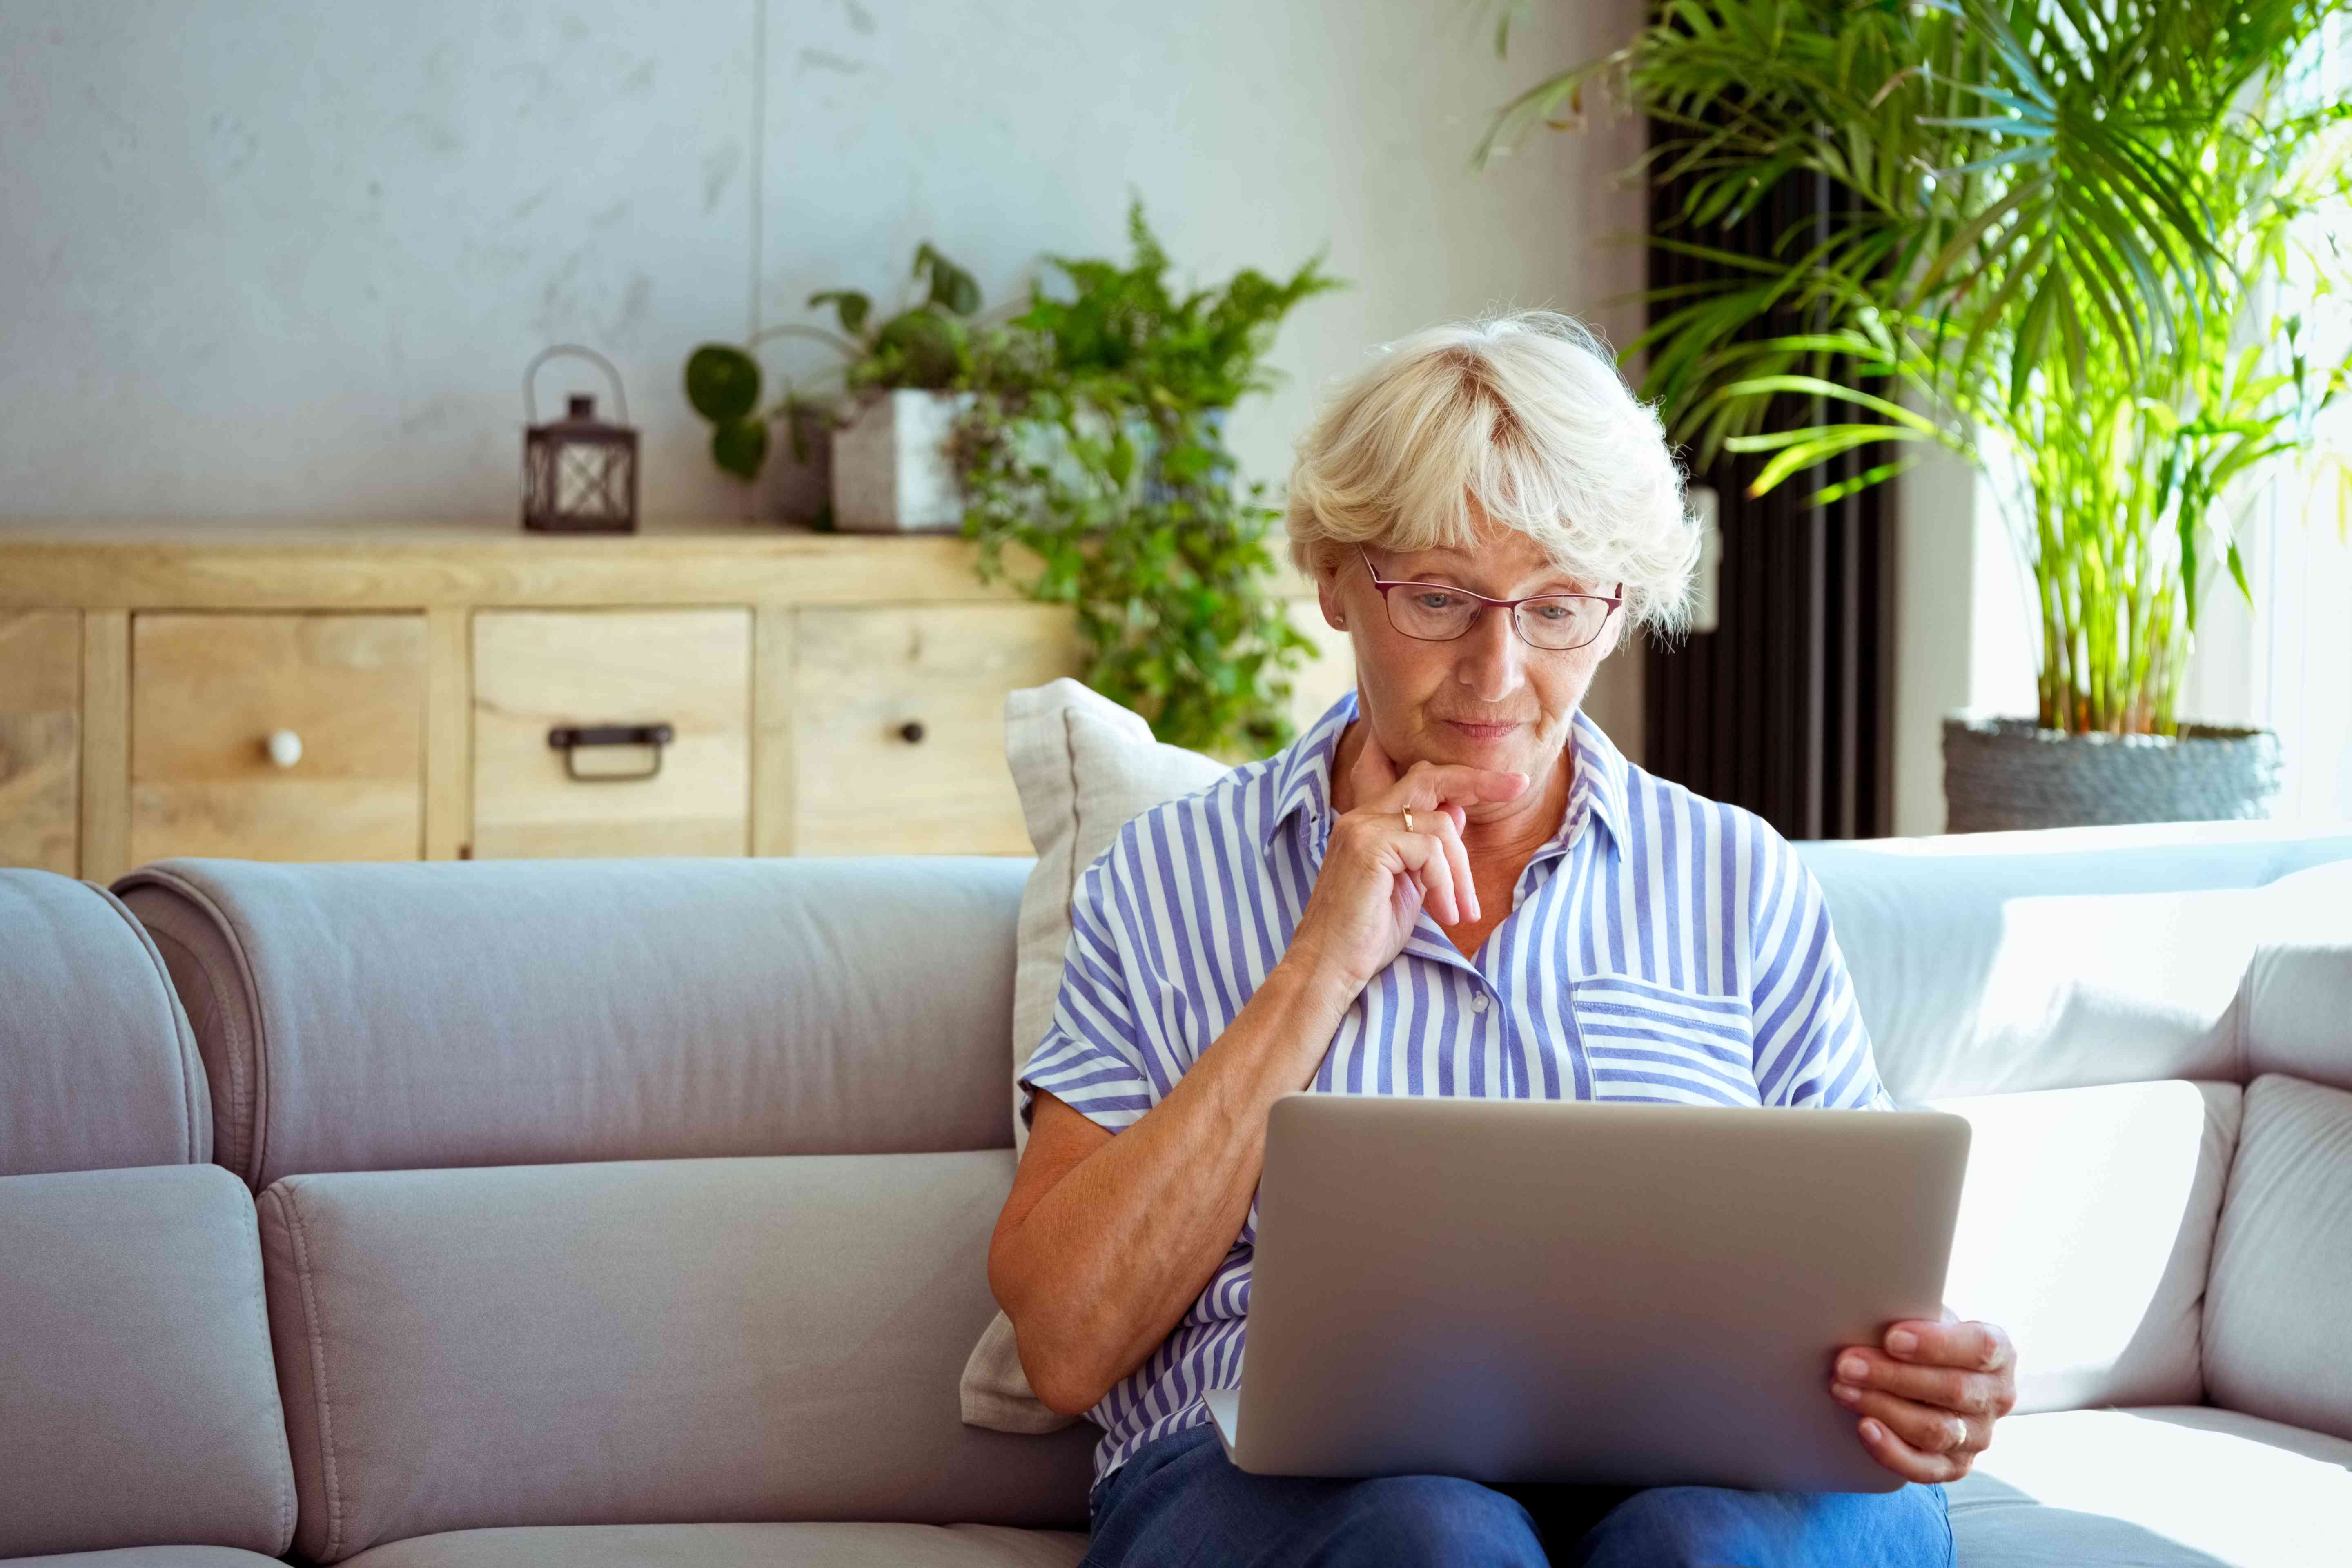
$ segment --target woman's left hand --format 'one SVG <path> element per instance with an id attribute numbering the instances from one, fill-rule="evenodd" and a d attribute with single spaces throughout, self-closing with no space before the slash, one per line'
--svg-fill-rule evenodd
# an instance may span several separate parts
<path id="1" fill-rule="evenodd" d="M 2015 1406 L 2014 1350 L 2005 1331 L 1990 1323 L 1959 1321 L 1948 1311 L 1942 1321 L 1909 1321 L 1890 1325 L 1879 1347 L 1857 1346 L 1843 1349 L 1834 1360 L 1831 1394 L 1860 1417 L 1857 1429 L 1864 1445 L 1882 1466 L 1910 1482 L 1940 1483 L 1960 1479 L 1991 1441 L 1994 1423 Z"/>

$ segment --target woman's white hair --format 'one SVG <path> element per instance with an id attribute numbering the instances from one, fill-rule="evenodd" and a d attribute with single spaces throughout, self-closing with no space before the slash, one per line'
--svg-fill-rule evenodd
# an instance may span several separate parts
<path id="1" fill-rule="evenodd" d="M 1572 317 L 1530 310 L 1433 327 L 1385 346 L 1373 364 L 1339 388 L 1298 444 L 1286 520 L 1294 563 L 1311 575 L 1333 547 L 1367 543 L 1395 551 L 1477 547 L 1476 512 L 1530 536 L 1559 569 L 1605 589 L 1622 581 L 1628 614 L 1636 624 L 1668 631 L 1683 625 L 1701 535 L 1684 508 L 1683 476 L 1655 412 L 1630 391 L 1601 339 Z"/>

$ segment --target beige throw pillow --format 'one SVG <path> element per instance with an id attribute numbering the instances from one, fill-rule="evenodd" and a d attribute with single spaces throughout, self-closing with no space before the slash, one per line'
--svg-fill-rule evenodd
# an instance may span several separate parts
<path id="1" fill-rule="evenodd" d="M 1018 1078 L 1052 1021 L 1070 928 L 1069 907 L 1078 876 L 1110 846 L 1125 823 L 1154 805 L 1205 788 L 1228 770 L 1213 757 L 1156 742 L 1145 720 L 1072 679 L 1009 693 L 1005 706 L 1006 752 L 1037 859 L 1024 891 L 1019 917 L 1012 1061 L 1016 1149 L 1025 1148 L 1026 1126 L 1018 1115 Z M 1037 1402 L 1021 1368 L 1011 1323 L 1000 1311 L 970 1357 L 961 1384 L 961 1417 L 967 1424 L 1014 1433 L 1046 1433 L 1073 1423 Z"/>
<path id="2" fill-rule="evenodd" d="M 1024 889 L 1018 924 L 1012 1067 L 1016 1113 L 1019 1075 L 1052 1023 L 1071 928 L 1070 907 L 1078 876 L 1108 848 L 1125 824 L 1153 805 L 1203 789 L 1229 770 L 1204 754 L 1158 742 L 1142 717 L 1066 677 L 1038 688 L 1012 691 L 1005 701 L 1006 752 L 1037 860 Z M 1015 1114 L 1016 1150 L 1025 1149 L 1026 1125 Z"/>

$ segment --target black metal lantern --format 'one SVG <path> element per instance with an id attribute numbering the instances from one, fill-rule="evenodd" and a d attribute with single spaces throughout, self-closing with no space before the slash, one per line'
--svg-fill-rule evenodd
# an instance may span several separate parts
<path id="1" fill-rule="evenodd" d="M 532 361 L 524 377 L 528 424 L 525 436 L 522 521 L 528 530 L 563 532 L 628 532 L 636 530 L 639 433 L 627 425 L 625 398 L 616 369 L 601 354 L 578 345 L 559 345 L 545 350 Z M 565 416 L 544 425 L 537 423 L 534 384 L 537 370 L 551 358 L 566 355 L 586 359 L 600 366 L 610 382 L 621 423 L 612 424 L 597 419 L 593 395 L 572 395 Z"/>

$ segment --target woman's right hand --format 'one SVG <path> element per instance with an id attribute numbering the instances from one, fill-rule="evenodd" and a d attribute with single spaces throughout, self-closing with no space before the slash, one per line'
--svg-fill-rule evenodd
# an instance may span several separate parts
<path id="1" fill-rule="evenodd" d="M 1401 952 L 1425 906 L 1442 925 L 1454 925 L 1481 919 L 1475 880 L 1461 835 L 1469 805 L 1513 800 L 1529 785 L 1527 774 L 1419 762 L 1402 773 L 1369 732 L 1349 775 L 1354 805 L 1334 822 L 1322 865 L 1284 962 L 1305 962 L 1318 974 L 1343 984 L 1350 1000 Z M 1403 825 L 1406 812 L 1413 814 L 1411 832 Z"/>

